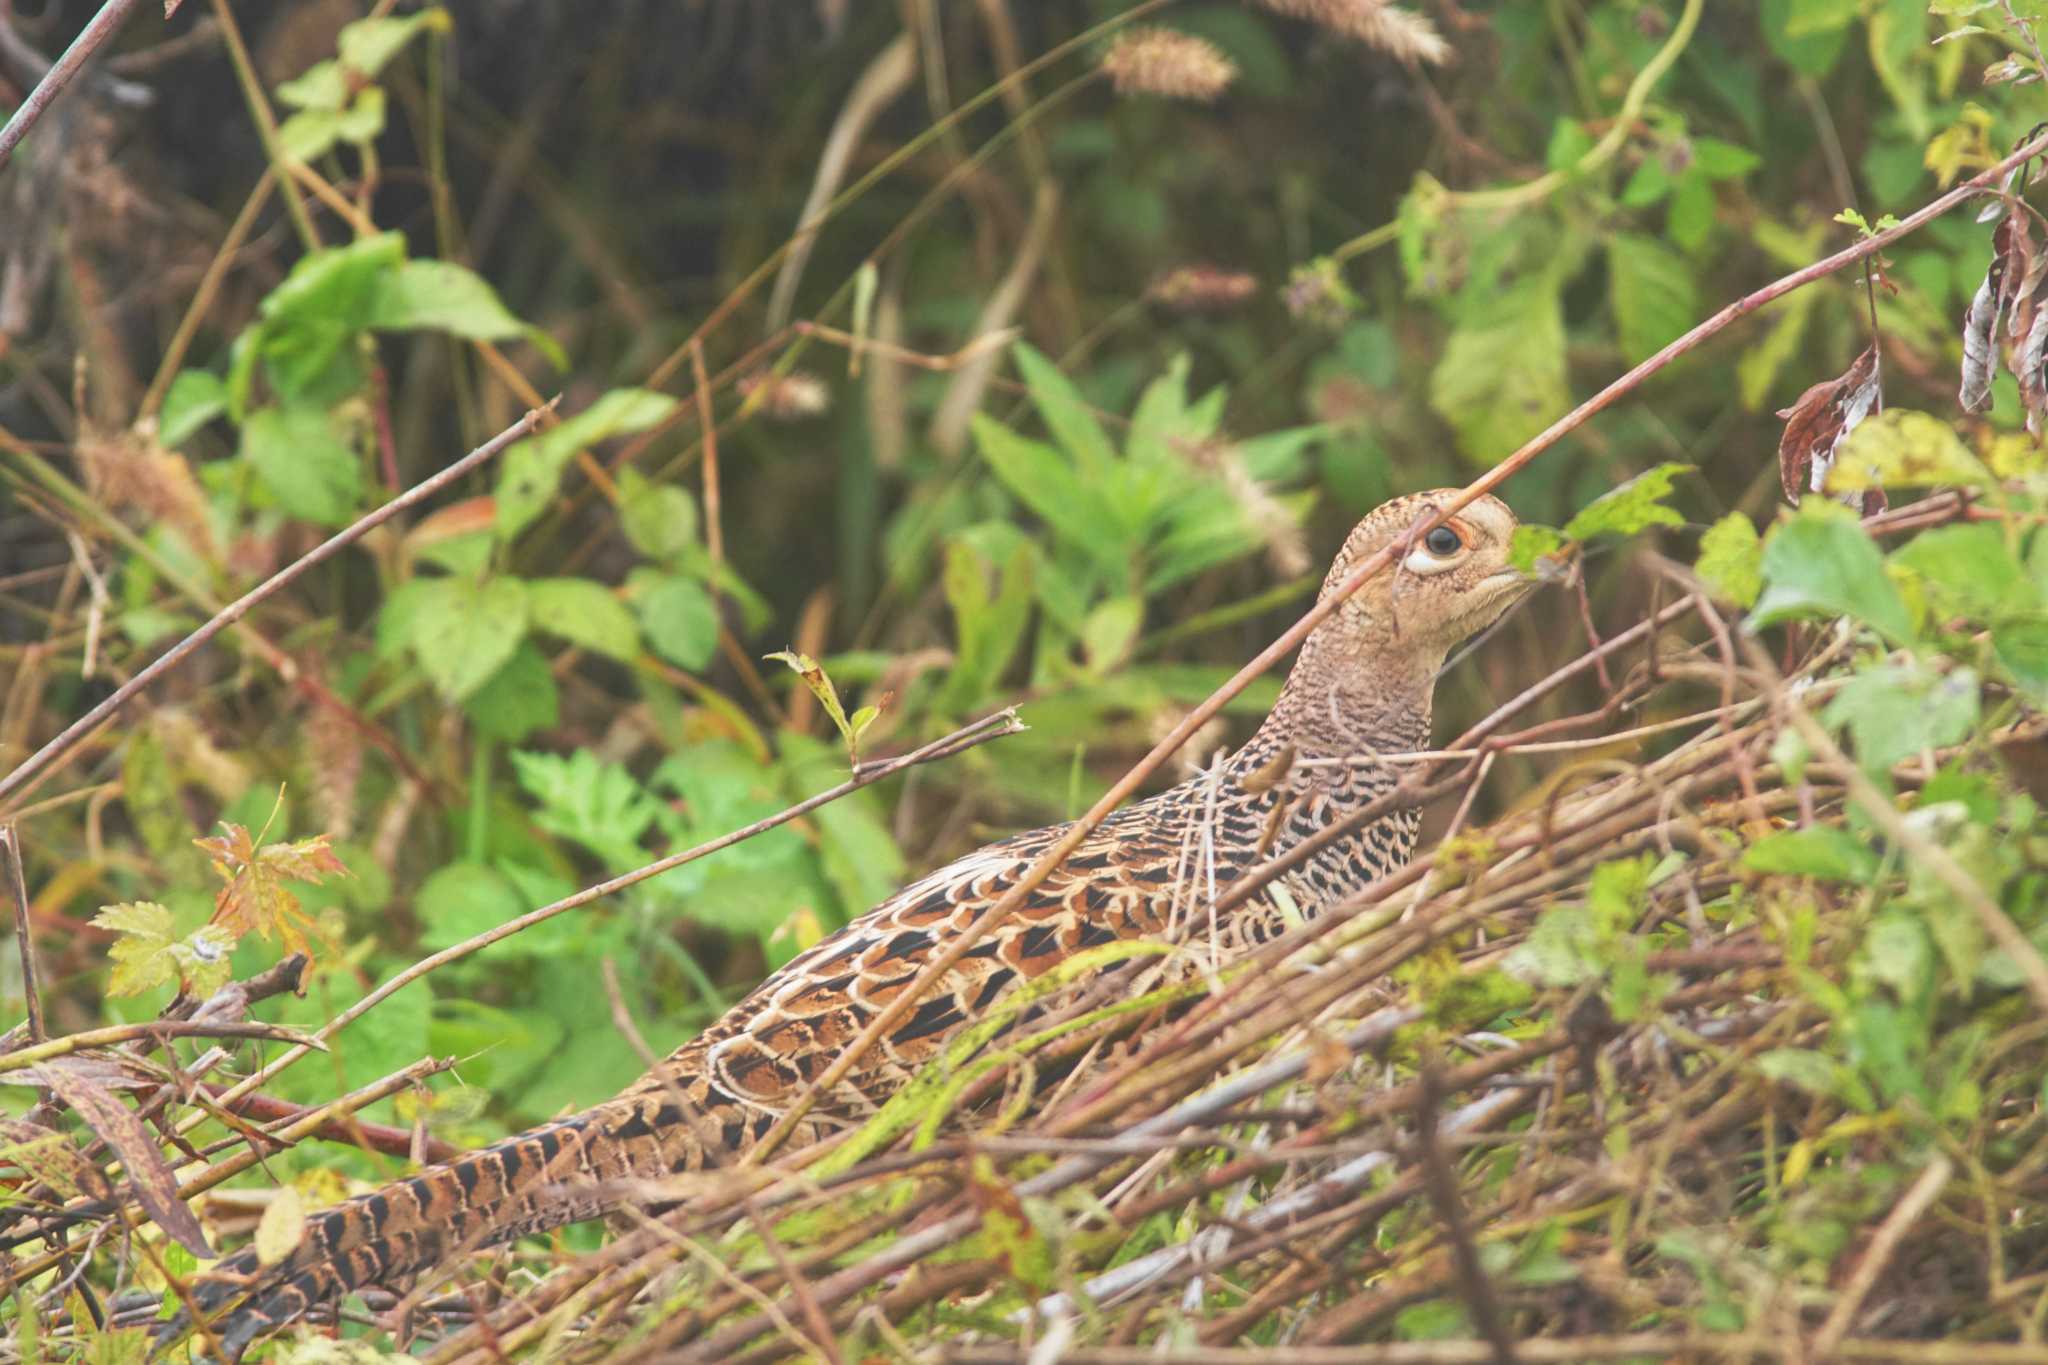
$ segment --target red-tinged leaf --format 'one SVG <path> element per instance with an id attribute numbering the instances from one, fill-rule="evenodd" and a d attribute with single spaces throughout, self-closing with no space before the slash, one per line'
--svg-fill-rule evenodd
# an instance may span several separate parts
<path id="1" fill-rule="evenodd" d="M 318 935 L 313 920 L 301 911 L 297 896 L 284 884 L 288 879 L 318 883 L 333 875 L 347 875 L 347 870 L 329 846 L 328 836 L 322 835 L 294 842 L 268 844 L 258 849 L 244 826 L 223 822 L 223 835 L 193 841 L 212 857 L 214 869 L 226 883 L 218 893 L 212 923 L 237 937 L 253 929 L 268 938 L 279 937 L 288 952 L 312 953 L 309 935 Z"/>
<path id="2" fill-rule="evenodd" d="M 1819 490 L 1837 445 L 1875 406 L 1880 392 L 1880 367 L 1876 345 L 1871 346 L 1840 377 L 1811 386 L 1792 406 L 1776 414 L 1787 422 L 1779 450 L 1781 481 L 1787 499 L 1796 504 L 1805 492 Z"/>
<path id="3" fill-rule="evenodd" d="M 194 1214 L 178 1197 L 176 1179 L 157 1145 L 136 1114 L 106 1090 L 76 1072 L 60 1066 L 40 1065 L 30 1068 L 38 1083 L 47 1087 L 76 1112 L 117 1155 L 144 1210 L 172 1239 L 203 1260 L 215 1257 Z"/>

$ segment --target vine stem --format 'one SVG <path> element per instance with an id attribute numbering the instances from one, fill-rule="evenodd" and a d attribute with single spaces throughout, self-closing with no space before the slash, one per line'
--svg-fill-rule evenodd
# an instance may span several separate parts
<path id="1" fill-rule="evenodd" d="M 1638 73 L 1605 135 L 1568 167 L 1550 171 L 1525 183 L 1488 190 L 1461 192 L 1450 195 L 1450 202 L 1465 209 L 1517 209 L 1541 199 L 1571 180 L 1591 173 L 1619 153 L 1653 90 L 1690 43 L 1704 9 L 1704 0 L 1688 0 L 1667 42 Z M 1356 237 L 1329 253 L 1329 259 L 1340 264 L 1394 240 L 1401 232 L 1398 219 Z"/>

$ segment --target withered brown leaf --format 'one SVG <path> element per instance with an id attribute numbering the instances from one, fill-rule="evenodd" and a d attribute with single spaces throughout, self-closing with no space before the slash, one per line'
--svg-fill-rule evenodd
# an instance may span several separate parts
<path id="1" fill-rule="evenodd" d="M 1779 448 L 1781 483 L 1787 500 L 1797 504 L 1805 492 L 1819 490 L 1839 442 L 1876 406 L 1880 388 L 1880 370 L 1877 346 L 1873 343 L 1839 377 L 1810 386 L 1793 405 L 1776 413 L 1787 423 Z"/>
<path id="2" fill-rule="evenodd" d="M 284 884 L 288 879 L 319 883 L 329 876 L 348 875 L 348 870 L 331 848 L 328 835 L 256 847 L 247 828 L 225 821 L 222 835 L 193 841 L 212 858 L 214 870 L 226 883 L 217 894 L 212 922 L 238 937 L 254 929 L 267 938 L 278 936 L 288 952 L 302 952 L 311 957 L 309 935 L 316 932 L 314 921 L 301 910 L 297 896 Z"/>
<path id="3" fill-rule="evenodd" d="M 70 1068 L 39 1064 L 30 1069 L 37 1083 L 50 1089 L 85 1121 L 120 1159 L 143 1209 L 169 1236 L 197 1256 L 208 1260 L 215 1257 L 194 1214 L 177 1195 L 177 1181 L 157 1144 L 135 1113 L 102 1087 Z"/>

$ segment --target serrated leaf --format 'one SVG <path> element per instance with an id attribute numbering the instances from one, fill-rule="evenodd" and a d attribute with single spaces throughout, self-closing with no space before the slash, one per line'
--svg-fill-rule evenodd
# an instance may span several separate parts
<path id="1" fill-rule="evenodd" d="M 294 405 L 280 408 L 267 406 L 248 416 L 241 430 L 240 454 L 288 514 L 325 526 L 338 527 L 350 522 L 362 506 L 365 490 L 363 463 L 358 453 L 337 436 L 324 410 Z"/>
<path id="2" fill-rule="evenodd" d="M 1511 567 L 1527 576 L 1542 576 L 1546 571 L 1555 572 L 1561 565 L 1560 554 L 1570 543 L 1558 528 L 1536 523 L 1525 523 L 1517 526 L 1510 543 L 1509 562 Z"/>
<path id="3" fill-rule="evenodd" d="M 463 702 L 463 709 L 482 734 L 507 743 L 518 743 L 536 730 L 554 726 L 559 720 L 559 692 L 547 662 L 531 641 L 522 641 L 510 658 Z"/>
<path id="4" fill-rule="evenodd" d="M 1567 410 L 1570 399 L 1566 369 L 1566 341 L 1562 310 L 1555 283 L 1546 278 L 1525 283 L 1509 291 L 1482 325 L 1460 326 L 1450 337 L 1430 380 L 1430 407 L 1457 431 L 1461 451 L 1478 466 L 1488 467 L 1536 435 Z"/>
<path id="5" fill-rule="evenodd" d="M 1666 462 L 1605 493 L 1581 509 L 1565 526 L 1563 534 L 1569 540 L 1585 541 L 1599 535 L 1629 536 L 1655 525 L 1682 525 L 1685 519 L 1662 501 L 1671 494 L 1676 476 L 1693 470 L 1691 465 Z"/>
<path id="6" fill-rule="evenodd" d="M 647 430 L 666 419 L 675 409 L 677 400 L 667 395 L 640 389 L 614 389 L 544 433 L 515 444 L 504 454 L 496 498 L 497 523 L 500 540 L 510 540 L 538 517 L 554 496 L 564 468 L 580 449 L 613 437 Z"/>
<path id="7" fill-rule="evenodd" d="M 529 579 L 525 585 L 532 627 L 629 663 L 640 655 L 639 630 L 632 613 L 609 588 L 588 579 L 577 578 Z"/>
<path id="8" fill-rule="evenodd" d="M 420 666 L 444 697 L 451 701 L 463 701 L 504 666 L 527 633 L 530 606 L 524 585 L 517 579 L 496 578 L 479 581 L 464 575 L 433 580 L 412 594 L 408 642 Z"/>
<path id="9" fill-rule="evenodd" d="M 254 930 L 266 939 L 279 938 L 286 951 L 314 955 L 310 937 L 318 932 L 312 920 L 301 910 L 298 898 L 286 881 L 323 882 L 329 877 L 350 875 L 324 834 L 301 840 L 256 846 L 246 826 L 222 821 L 222 834 L 192 841 L 211 858 L 214 870 L 226 883 L 217 894 L 211 924 L 234 939 Z"/>
<path id="10" fill-rule="evenodd" d="M 1993 482 L 1990 473 L 1967 447 L 1949 423 L 1926 413 L 1893 407 L 1862 422 L 1840 442 L 1823 484 L 1828 491 L 1852 491 L 1876 487 L 1984 487 Z"/>
<path id="11" fill-rule="evenodd" d="M 107 951 L 113 967 L 107 988 L 109 994 L 118 996 L 137 994 L 168 982 L 176 975 L 177 963 L 170 949 L 175 935 L 170 910 L 155 902 L 133 902 L 106 906 L 91 920 L 94 926 L 117 934 Z"/>
<path id="12" fill-rule="evenodd" d="M 1762 549 L 1761 540 L 1752 522 L 1742 512 L 1732 512 L 1718 521 L 1702 535 L 1694 571 L 1715 598 L 1745 609 L 1754 605 L 1762 588 Z"/>
<path id="13" fill-rule="evenodd" d="M 1757 627 L 1807 616 L 1848 616 L 1868 625 L 1896 643 L 1912 638 L 1911 618 L 1897 589 L 1885 573 L 1883 560 L 1873 540 L 1844 508 L 1815 499 L 1803 504 L 1799 514 L 1774 529 L 1766 540 L 1762 560 L 1763 591 L 1753 609 L 1751 620 Z"/>
<path id="14" fill-rule="evenodd" d="M 1623 355 L 1632 365 L 1650 356 L 1690 328 L 1700 308 L 1692 268 L 1685 258 L 1654 239 L 1626 233 L 1612 240 L 1608 247 L 1611 304 Z"/>

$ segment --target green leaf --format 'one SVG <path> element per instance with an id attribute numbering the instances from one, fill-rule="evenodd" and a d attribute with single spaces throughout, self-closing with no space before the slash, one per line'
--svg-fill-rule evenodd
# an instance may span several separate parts
<path id="1" fill-rule="evenodd" d="M 805 685 L 819 702 L 843 737 L 850 737 L 851 731 L 847 715 L 832 681 L 815 659 L 801 652 L 785 650 L 765 655 L 764 659 L 781 662 L 798 674 Z"/>
<path id="2" fill-rule="evenodd" d="M 169 387 L 158 417 L 158 438 L 165 447 L 176 447 L 209 422 L 227 411 L 227 392 L 224 380 L 208 371 L 187 369 L 180 371 Z"/>
<path id="3" fill-rule="evenodd" d="M 1116 454 L 1093 409 L 1072 382 L 1053 363 L 1028 344 L 1020 341 L 1013 344 L 1013 353 L 1026 386 L 1045 424 L 1061 447 L 1070 455 L 1085 479 L 1092 480 L 1103 475 L 1116 461 Z"/>
<path id="4" fill-rule="evenodd" d="M 1120 578 L 1125 573 L 1130 546 L 1126 528 L 1105 497 L 1078 479 L 1068 462 L 1053 448 L 1021 436 L 986 415 L 976 413 L 971 424 L 977 448 L 1005 487 L 1063 539 L 1089 556 L 1105 571 Z"/>
<path id="5" fill-rule="evenodd" d="M 1430 407 L 1456 430 L 1461 451 L 1476 465 L 1488 467 L 1532 438 L 1568 409 L 1570 400 L 1566 371 L 1566 340 L 1561 306 L 1555 282 L 1545 278 L 1520 284 L 1503 296 L 1484 324 L 1454 330 L 1430 379 Z"/>
<path id="6" fill-rule="evenodd" d="M 1840 1081 L 1841 1064 L 1824 1054 L 1807 1049 L 1775 1048 L 1759 1054 L 1755 1060 L 1756 1069 L 1769 1080 L 1795 1086 L 1817 1097 L 1831 1100 L 1844 1098 Z"/>
<path id="7" fill-rule="evenodd" d="M 1510 566 L 1525 575 L 1537 576 L 1542 570 L 1542 561 L 1558 555 L 1569 543 L 1563 533 L 1551 526 L 1535 523 L 1525 523 L 1517 526 L 1511 541 L 1509 555 Z"/>
<path id="8" fill-rule="evenodd" d="M 1669 194 L 1675 182 L 1668 167 L 1660 155 L 1652 154 L 1645 158 L 1632 175 L 1621 193 L 1619 201 L 1623 207 L 1634 209 L 1646 208 L 1657 203 Z"/>
<path id="9" fill-rule="evenodd" d="M 1831 825 L 1817 825 L 1806 828 L 1773 833 L 1760 839 L 1743 854 L 1743 867 L 1752 871 L 1783 875 L 1809 876 L 1827 880 L 1869 884 L 1875 881 L 1881 862 L 1878 854 L 1845 830 Z"/>
<path id="10" fill-rule="evenodd" d="M 1083 625 L 1081 635 L 1084 653 L 1090 670 L 1097 674 L 1110 672 L 1127 658 L 1143 622 L 1144 602 L 1136 596 L 1118 596 L 1106 600 L 1092 609 Z"/>
<path id="11" fill-rule="evenodd" d="M 653 391 L 614 388 L 585 409 L 535 437 L 516 443 L 504 455 L 496 497 L 497 528 L 501 540 L 509 541 L 538 517 L 556 493 L 563 469 L 578 450 L 615 436 L 643 431 L 665 420 L 676 408 L 676 399 Z"/>
<path id="12" fill-rule="evenodd" d="M 406 254 L 402 234 L 390 232 L 358 240 L 347 245 L 308 252 L 258 306 L 261 319 L 252 343 L 271 380 L 286 396 L 310 391 L 340 357 L 343 348 L 367 326 L 370 308 L 382 276 L 399 268 Z M 237 393 L 237 379 L 230 375 L 230 398 L 237 411 L 246 406 L 247 391 Z M 246 376 L 239 383 L 246 390 Z"/>
<path id="13" fill-rule="evenodd" d="M 1652 238 L 1626 233 L 1609 242 L 1610 300 L 1624 357 L 1632 364 L 1640 362 L 1686 331 L 1695 320 L 1699 307 L 1692 269 L 1684 257 Z"/>
<path id="14" fill-rule="evenodd" d="M 1924 412 L 1892 408 L 1861 421 L 1838 446 L 1826 479 L 1826 491 L 1854 491 L 1875 487 L 1989 486 L 1994 480 L 1988 470 L 1964 444 L 1951 424 Z"/>
<path id="15" fill-rule="evenodd" d="M 2004 623 L 1993 628 L 1992 641 L 1995 657 L 2036 706 L 2048 705 L 2048 620 L 2034 617 Z"/>
<path id="16" fill-rule="evenodd" d="M 421 946 L 437 950 L 453 946 L 515 918 L 529 909 L 505 875 L 486 865 L 472 862 L 453 862 L 436 869 L 419 888 L 414 901 L 414 911 L 422 925 Z M 527 945 L 527 935 L 521 934 L 504 941 L 495 951 L 516 954 Z"/>
<path id="17" fill-rule="evenodd" d="M 1741 404 L 1745 411 L 1757 412 L 1762 410 L 1775 383 L 1787 364 L 1803 355 L 1806 329 L 1815 303 L 1821 296 L 1807 289 L 1784 297 L 1767 308 L 1763 314 L 1769 321 L 1769 329 L 1761 340 L 1746 350 L 1737 362 L 1736 373 Z"/>
<path id="18" fill-rule="evenodd" d="M 540 804 L 533 819 L 541 828 L 582 845 L 608 864 L 624 867 L 645 861 L 640 841 L 662 813 L 659 804 L 622 765 L 601 760 L 585 749 L 566 756 L 517 750 L 510 754 L 517 783 Z"/>
<path id="19" fill-rule="evenodd" d="M 1668 462 L 1637 476 L 1588 503 L 1566 525 L 1563 534 L 1569 540 L 1585 541 L 1599 535 L 1629 536 L 1655 525 L 1683 525 L 1683 516 L 1662 501 L 1673 492 L 1673 482 L 1680 473 L 1689 472 L 1694 466 Z"/>
<path id="20" fill-rule="evenodd" d="M 1821 716 L 1830 727 L 1845 727 L 1856 748 L 1859 763 L 1874 776 L 1883 777 L 1897 764 L 1924 751 L 1959 743 L 1977 722 L 1980 706 L 1978 677 L 1971 669 L 1957 668 L 1944 675 L 1918 664 L 1883 665 L 1867 668 L 1846 680 Z"/>
<path id="21" fill-rule="evenodd" d="M 1741 512 L 1731 512 L 1702 534 L 1695 572 L 1716 599 L 1746 609 L 1754 605 L 1762 588 L 1762 551 L 1760 538 L 1749 518 Z"/>
<path id="22" fill-rule="evenodd" d="M 687 490 L 670 484 L 655 484 L 629 465 L 618 472 L 618 504 L 621 526 L 629 542 L 642 554 L 657 561 L 667 561 L 697 540 L 699 522 L 695 501 Z"/>
<path id="23" fill-rule="evenodd" d="M 1912 637 L 1911 621 L 1901 595 L 1885 573 L 1882 558 L 1873 540 L 1844 508 L 1823 499 L 1808 498 L 1792 518 L 1773 529 L 1765 543 L 1762 562 L 1764 589 L 1753 610 L 1752 622 L 1759 627 L 1794 618 L 1849 616 L 1899 643 Z"/>
<path id="24" fill-rule="evenodd" d="M 406 16 L 361 19 L 344 26 L 336 38 L 339 61 L 360 77 L 373 77 L 422 30 L 430 30 L 445 34 L 453 31 L 453 22 L 447 11 L 440 7 L 431 7 Z"/>
<path id="25" fill-rule="evenodd" d="M 429 581 L 413 596 L 408 644 L 429 679 L 447 700 L 460 702 L 472 695 L 508 662 L 525 636 L 529 618 L 529 601 L 524 585 L 517 579 L 500 577 L 479 581 L 463 575 Z"/>
<path id="26" fill-rule="evenodd" d="M 275 89 L 279 101 L 289 107 L 296 109 L 337 112 L 343 108 L 350 98 L 351 84 L 337 61 L 328 60 L 317 63 L 297 77 L 280 83 Z"/>
<path id="27" fill-rule="evenodd" d="M 546 660 L 530 641 L 522 641 L 511 657 L 463 702 L 463 709 L 481 734 L 505 743 L 519 743 L 535 730 L 553 727 L 559 721 L 559 692 Z"/>
<path id="28" fill-rule="evenodd" d="M 957 713 L 976 707 L 986 697 L 1012 663 L 1029 621 L 1035 562 L 1028 542 L 1018 541 L 1002 571 L 1000 588 L 992 595 L 988 581 L 992 566 L 969 540 L 961 538 L 948 545 L 941 583 L 955 619 L 956 645 L 954 665 L 936 705 L 942 710 Z"/>
<path id="29" fill-rule="evenodd" d="M 241 430 L 240 453 L 287 514 L 326 526 L 344 526 L 359 512 L 366 489 L 361 456 L 337 436 L 325 413 L 312 407 L 265 407 L 249 415 Z"/>
<path id="30" fill-rule="evenodd" d="M 1817 79 L 1826 76 L 1838 60 L 1848 35 L 1848 26 L 1860 7 L 1856 0 L 1763 0 L 1760 17 L 1765 38 L 1772 51 L 1800 74 Z"/>
<path id="31" fill-rule="evenodd" d="M 681 575 L 648 573 L 635 573 L 633 605 L 649 644 L 657 654 L 684 669 L 695 671 L 707 666 L 715 652 L 718 635 L 718 615 L 712 598 L 700 584 Z"/>
<path id="32" fill-rule="evenodd" d="M 1981 623 L 2040 607 L 2041 596 L 1997 524 L 1975 523 L 1940 527 L 1922 533 L 1890 556 L 1890 564 L 1906 569 L 1922 584 L 1938 617 L 1962 616 Z"/>
<path id="33" fill-rule="evenodd" d="M 169 950 L 175 935 L 171 912 L 155 902 L 133 902 L 104 907 L 92 920 L 93 926 L 118 935 L 107 951 L 113 967 L 107 989 L 114 996 L 136 994 L 171 981 L 177 966 Z"/>
<path id="34" fill-rule="evenodd" d="M 1691 140 L 1693 164 L 1701 173 L 1715 180 L 1735 178 L 1745 175 L 1762 165 L 1762 159 L 1755 151 L 1713 137 L 1696 137 Z"/>
<path id="35" fill-rule="evenodd" d="M 582 578 L 530 579 L 526 585 L 532 627 L 630 664 L 640 653 L 640 633 L 632 612 L 604 585 Z"/>
<path id="36" fill-rule="evenodd" d="M 434 260 L 407 261 L 392 272 L 380 276 L 368 308 L 367 326 L 383 330 L 437 330 L 468 339 L 497 340 L 523 335 L 526 326 L 506 308 L 493 288 L 476 273 L 456 263 Z"/>
<path id="37" fill-rule="evenodd" d="M 1714 223 L 1715 198 L 1711 183 L 1707 177 L 1695 171 L 1681 177 L 1669 205 L 1666 218 L 1666 233 L 1673 243 L 1687 251 L 1696 251 L 1710 236 Z"/>

